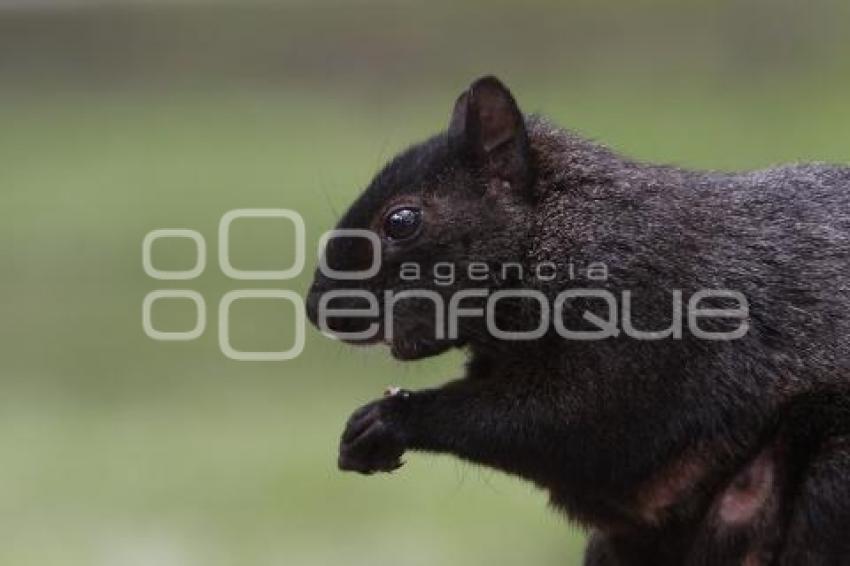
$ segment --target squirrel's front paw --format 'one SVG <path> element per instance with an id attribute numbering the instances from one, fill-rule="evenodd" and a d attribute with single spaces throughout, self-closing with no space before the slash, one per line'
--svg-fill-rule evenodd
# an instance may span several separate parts
<path id="1" fill-rule="evenodd" d="M 340 443 L 338 465 L 341 470 L 358 472 L 364 474 L 371 474 L 375 472 L 390 472 L 402 466 L 401 456 L 406 449 L 400 421 L 409 394 L 404 391 L 394 391 L 392 395 L 365 405 L 353 413 L 347 424 Z"/>

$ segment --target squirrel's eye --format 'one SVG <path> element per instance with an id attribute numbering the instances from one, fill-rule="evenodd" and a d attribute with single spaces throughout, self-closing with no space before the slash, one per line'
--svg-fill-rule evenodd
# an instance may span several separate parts
<path id="1" fill-rule="evenodd" d="M 410 207 L 405 207 L 396 209 L 389 213 L 385 220 L 384 227 L 384 231 L 387 237 L 392 240 L 400 240 L 407 239 L 415 235 L 418 231 L 421 224 L 422 214 L 419 209 Z"/>

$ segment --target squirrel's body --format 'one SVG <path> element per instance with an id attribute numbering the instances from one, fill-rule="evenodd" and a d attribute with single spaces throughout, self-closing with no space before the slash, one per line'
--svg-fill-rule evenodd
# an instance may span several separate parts
<path id="1" fill-rule="evenodd" d="M 339 225 L 382 232 L 380 221 L 394 206 L 412 207 L 425 218 L 419 232 L 403 241 L 387 238 L 381 273 L 367 282 L 333 282 L 319 275 L 311 297 L 311 318 L 316 319 L 316 295 L 331 289 L 403 290 L 418 287 L 397 277 L 399 264 L 408 261 L 428 266 L 446 260 L 458 265 L 520 263 L 526 276 L 521 280 L 490 279 L 486 290 L 523 289 L 538 291 L 553 304 L 564 290 L 586 288 L 608 291 L 623 309 L 623 292 L 631 294 L 630 324 L 645 332 L 671 327 L 675 292 L 687 299 L 702 290 L 734 290 L 747 298 L 746 333 L 732 340 L 705 340 L 685 330 L 679 339 L 637 339 L 623 332 L 603 340 L 566 340 L 552 329 L 533 341 L 496 340 L 477 319 L 462 319 L 457 340 L 429 337 L 428 305 L 411 302 L 395 313 L 393 351 L 400 358 L 424 357 L 457 345 L 470 351 L 466 377 L 435 389 L 392 396 L 365 406 L 353 415 L 342 441 L 340 467 L 366 472 L 395 469 L 405 449 L 446 452 L 527 478 L 550 492 L 553 504 L 595 531 L 588 553 L 588 565 L 743 564 L 850 564 L 850 468 L 850 167 L 798 165 L 740 174 L 700 172 L 637 163 L 534 117 L 522 117 L 507 90 L 493 79 L 481 79 L 459 100 L 449 132 L 412 148 L 391 162 Z M 505 301 L 496 318 L 504 327 L 533 328 L 540 312 L 524 303 Z M 338 269 L 358 269 L 368 254 L 356 244 L 328 247 L 328 261 Z M 586 297 L 568 302 L 562 316 L 570 328 L 582 328 L 584 312 L 606 313 L 605 305 Z M 568 264 L 605 264 L 605 281 L 588 281 L 572 274 Z M 448 301 L 452 294 L 475 286 L 467 276 L 448 287 L 431 287 Z M 743 322 L 718 320 L 704 324 L 715 331 L 730 330 Z M 542 261 L 552 265 L 552 278 L 528 277 Z"/>

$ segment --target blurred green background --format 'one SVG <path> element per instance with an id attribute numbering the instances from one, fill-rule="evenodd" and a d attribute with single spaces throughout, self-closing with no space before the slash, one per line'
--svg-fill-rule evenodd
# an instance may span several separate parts
<path id="1" fill-rule="evenodd" d="M 243 288 L 306 289 L 314 262 L 314 244 L 388 156 L 444 126 L 455 96 L 478 74 L 497 73 L 512 87 L 522 105 L 637 157 L 703 168 L 753 168 L 799 160 L 847 161 L 850 144 L 850 5 L 843 0 L 692 1 L 462 2 L 93 2 L 0 0 L 0 334 L 0 530 L 0 565 L 288 565 L 578 564 L 582 532 L 547 509 L 545 495 L 518 481 L 446 458 L 412 455 L 399 474 L 368 478 L 338 473 L 334 467 L 338 435 L 349 412 L 393 383 L 416 389 L 460 374 L 460 353 L 409 365 L 393 362 L 384 350 L 354 350 L 308 331 L 306 351 L 295 361 L 253 363 L 228 360 L 217 349 L 217 303 L 225 291 Z M 228 281 L 217 266 L 217 221 L 227 210 L 250 207 L 295 209 L 307 219 L 309 269 L 293 282 Z M 193 288 L 205 296 L 208 319 L 206 334 L 192 342 L 154 342 L 141 331 L 141 303 L 146 293 L 157 288 Z M 141 241 L 152 228 L 198 229 L 208 241 L 208 268 L 197 280 L 173 282 L 150 280 L 141 269 Z M 244 349 L 281 349 L 292 341 L 292 312 L 283 303 L 248 301 L 234 305 L 231 317 L 233 344 Z M 234 265 L 244 269 L 282 268 L 293 258 L 291 228 L 279 221 L 234 223 L 231 246 Z M 193 264 L 192 246 L 173 239 L 154 245 L 154 263 L 161 269 L 183 269 Z M 194 325 L 189 303 L 160 302 L 153 312 L 156 327 L 176 331 Z"/>

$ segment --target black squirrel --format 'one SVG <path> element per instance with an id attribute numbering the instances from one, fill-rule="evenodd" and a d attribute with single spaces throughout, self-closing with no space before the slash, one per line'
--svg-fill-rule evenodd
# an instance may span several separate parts
<path id="1" fill-rule="evenodd" d="M 585 561 L 588 565 L 850 565 L 850 268 L 850 168 L 818 164 L 793 165 L 746 173 L 699 172 L 639 163 L 521 111 L 507 88 L 493 76 L 476 80 L 456 101 L 448 130 L 404 151 L 387 164 L 339 222 L 338 228 L 368 230 L 380 238 L 381 269 L 362 280 L 335 279 L 318 271 L 307 301 L 309 319 L 318 323 L 321 307 L 366 309 L 363 296 L 320 301 L 331 290 L 384 293 L 424 288 L 449 302 L 461 291 L 483 288 L 464 297 L 462 308 L 483 310 L 487 297 L 500 290 L 533 289 L 553 302 L 563 290 L 589 287 L 632 299 L 630 324 L 641 331 L 664 330 L 691 315 L 673 309 L 676 291 L 686 298 L 706 289 L 733 289 L 746 298 L 745 317 L 704 318 L 703 326 L 714 332 L 738 332 L 733 340 L 704 339 L 686 331 L 657 339 L 639 339 L 617 330 L 601 340 L 568 340 L 550 328 L 533 341 L 495 337 L 484 316 L 459 316 L 456 335 L 437 332 L 439 304 L 427 296 L 396 301 L 390 317 L 380 302 L 373 318 L 330 313 L 324 327 L 341 333 L 393 328 L 388 342 L 395 357 L 405 360 L 432 356 L 454 347 L 467 349 L 469 356 L 465 377 L 425 391 L 396 391 L 353 412 L 341 439 L 338 467 L 366 474 L 397 469 L 406 450 L 447 453 L 520 476 L 549 491 L 553 505 L 592 531 Z M 325 264 L 339 271 L 363 270 L 373 263 L 373 245 L 364 238 L 332 238 L 324 251 Z M 544 305 L 511 295 L 494 306 L 491 323 L 519 332 L 537 327 Z M 569 328 L 597 331 L 611 304 L 579 293 L 564 302 L 558 315 Z M 425 273 L 443 261 L 457 269 L 450 284 L 403 277 L 404 265 L 419 265 Z M 605 278 L 575 277 L 573 265 L 604 265 Z M 723 297 L 707 304 L 728 314 L 732 305 Z M 523 267 L 522 276 L 499 271 L 506 263 Z M 535 268 L 548 265 L 545 278 Z"/>

